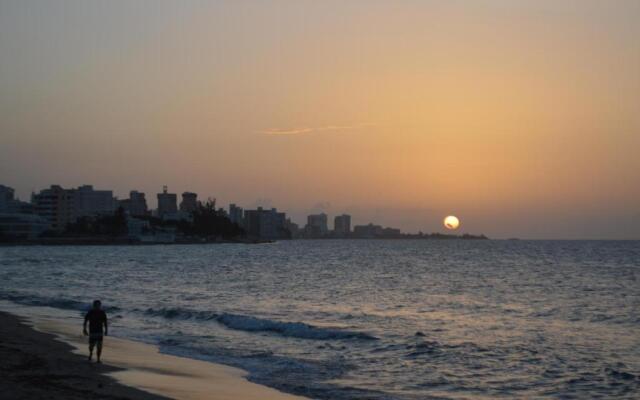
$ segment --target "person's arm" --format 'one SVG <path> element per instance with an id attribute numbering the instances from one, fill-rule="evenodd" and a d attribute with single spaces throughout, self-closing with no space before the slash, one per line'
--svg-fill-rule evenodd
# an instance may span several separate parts
<path id="1" fill-rule="evenodd" d="M 108 326 L 106 312 L 104 315 L 104 335 L 107 336 L 108 336 Z"/>
<path id="2" fill-rule="evenodd" d="M 87 325 L 89 318 L 88 319 L 89 314 L 87 313 L 85 316 L 83 327 L 83 335 L 86 336 L 88 335 L 87 329 Z"/>

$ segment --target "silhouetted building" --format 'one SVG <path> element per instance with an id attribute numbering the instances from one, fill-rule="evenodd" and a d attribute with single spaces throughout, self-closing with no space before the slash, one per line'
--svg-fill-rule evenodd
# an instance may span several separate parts
<path id="1" fill-rule="evenodd" d="M 388 228 L 384 228 L 382 232 L 382 236 L 386 238 L 395 238 L 403 236 L 400 229 L 392 228 L 386 227 Z"/>
<path id="2" fill-rule="evenodd" d="M 24 202 L 14 198 L 14 189 L 0 184 L 0 240 L 26 240 L 36 238 L 49 228 L 49 223 L 46 219 L 34 214 L 34 205 Z"/>
<path id="3" fill-rule="evenodd" d="M 94 190 L 91 185 L 83 185 L 76 189 L 65 189 L 57 185 L 53 185 L 48 189 L 41 190 L 38 194 L 32 194 L 32 204 L 34 208 L 34 212 L 48 221 L 50 229 L 57 231 L 64 231 L 67 225 L 76 222 L 77 218 L 101 215 L 109 215 L 113 214 L 117 203 L 113 196 L 113 192 L 108 190 Z"/>
<path id="4" fill-rule="evenodd" d="M 0 213 L 34 214 L 34 208 L 32 204 L 18 200 L 19 199 L 14 198 L 14 189 L 8 186 L 0 185 Z"/>
<path id="5" fill-rule="evenodd" d="M 14 213 L 0 213 L 0 240 L 30 240 L 38 238 L 42 233 L 49 229 L 49 222 L 45 219 L 37 215 L 32 214 Z"/>
<path id="6" fill-rule="evenodd" d="M 349 235 L 351 231 L 351 216 L 344 214 L 334 218 L 334 232 L 337 236 L 341 236 L 343 237 Z"/>
<path id="7" fill-rule="evenodd" d="M 359 238 L 372 238 L 379 237 L 383 235 L 383 226 L 375 225 L 371 223 L 367 225 L 358 225 L 354 226 L 353 236 Z"/>
<path id="8" fill-rule="evenodd" d="M 239 207 L 235 204 L 230 204 L 229 207 L 229 218 L 231 222 L 235 223 L 240 226 L 243 226 L 243 208 Z"/>
<path id="9" fill-rule="evenodd" d="M 41 190 L 38 194 L 32 194 L 32 201 L 35 213 L 46 220 L 49 229 L 60 232 L 65 230 L 66 226 L 70 223 L 75 222 L 74 213 L 74 200 L 72 191 L 64 189 L 58 185 L 51 185 L 50 188 Z"/>
<path id="10" fill-rule="evenodd" d="M 116 206 L 116 201 L 111 190 L 94 190 L 92 185 L 84 185 L 74 189 L 69 189 L 67 191 L 73 199 L 73 214 L 72 218 L 74 221 L 78 218 L 83 217 L 101 215 L 111 215 L 115 212 Z"/>
<path id="11" fill-rule="evenodd" d="M 145 216 L 149 214 L 149 212 L 145 196 L 145 193 L 139 192 L 134 190 L 129 193 L 129 199 L 119 200 L 119 206 L 123 208 L 129 215 L 134 216 Z"/>
<path id="12" fill-rule="evenodd" d="M 197 210 L 198 204 L 197 197 L 197 193 L 187 192 L 183 192 L 182 195 L 182 200 L 180 204 L 180 212 L 186 212 L 191 213 Z"/>
<path id="13" fill-rule="evenodd" d="M 177 195 L 174 193 L 168 193 L 167 186 L 163 186 L 163 192 L 157 194 L 158 204 L 158 208 L 157 210 L 158 216 L 162 218 L 166 214 L 176 214 L 178 210 L 177 207 Z"/>
<path id="14" fill-rule="evenodd" d="M 307 218 L 307 224 L 305 227 L 305 236 L 313 238 L 322 237 L 327 235 L 328 231 L 328 216 L 324 213 L 320 213 L 322 214 L 310 215 Z"/>
<path id="15" fill-rule="evenodd" d="M 14 200 L 14 189 L 4 185 L 0 185 L 0 212 L 6 212 L 9 208 L 11 204 Z"/>
<path id="16" fill-rule="evenodd" d="M 295 223 L 290 220 L 292 219 L 287 218 L 285 222 L 285 227 L 289 232 L 291 236 L 291 238 L 296 238 L 300 236 L 300 230 L 298 224 Z"/>
<path id="17" fill-rule="evenodd" d="M 244 222 L 243 226 L 246 232 L 249 236 L 265 240 L 290 239 L 291 235 L 286 226 L 286 214 L 278 212 L 275 208 L 269 210 L 265 210 L 260 207 L 256 210 L 245 210 L 244 215 Z"/>

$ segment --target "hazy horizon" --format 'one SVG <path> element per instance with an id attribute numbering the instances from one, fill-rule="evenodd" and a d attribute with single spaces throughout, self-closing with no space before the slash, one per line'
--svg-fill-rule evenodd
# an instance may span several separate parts
<path id="1" fill-rule="evenodd" d="M 640 82 L 640 1 L 352 1 L 281 1 L 259 2 L 217 1 L 0 1 L 0 183 L 14 187 L 21 198 L 55 183 L 69 188 L 89 183 L 125 199 L 131 189 L 145 192 L 150 206 L 165 184 L 174 193 L 189 191 L 216 198 L 221 207 L 233 202 L 245 207 L 276 207 L 291 214 L 295 222 L 303 224 L 307 213 L 352 214 L 355 224 L 373 222 L 411 232 L 445 231 L 441 219 L 452 213 L 463 222 L 458 232 L 483 233 L 495 238 L 578 239 L 640 239 Z"/>

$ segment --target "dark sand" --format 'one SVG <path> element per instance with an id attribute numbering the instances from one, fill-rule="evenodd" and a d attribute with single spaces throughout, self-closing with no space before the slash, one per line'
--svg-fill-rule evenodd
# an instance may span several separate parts
<path id="1" fill-rule="evenodd" d="M 52 335 L 36 331 L 20 321 L 18 317 L 0 311 L 0 400 L 39 399 L 61 400 L 118 399 L 160 400 L 165 398 L 117 383 L 113 378 L 103 375 L 106 373 L 118 371 L 118 368 L 101 364 L 89 363 L 85 357 L 72 353 L 73 347 L 57 340 Z"/>

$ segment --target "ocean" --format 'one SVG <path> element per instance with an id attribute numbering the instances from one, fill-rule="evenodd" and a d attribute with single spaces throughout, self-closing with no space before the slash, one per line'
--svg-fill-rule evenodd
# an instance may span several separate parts
<path id="1" fill-rule="evenodd" d="M 26 305 L 51 307 L 51 314 L 82 321 L 82 314 L 93 299 L 101 299 L 111 321 L 111 334 L 158 345 L 162 352 L 237 366 L 249 371 L 249 380 L 289 392 L 319 399 L 355 399 L 640 398 L 640 241 L 506 241 L 416 240 L 307 240 L 255 245 L 233 244 L 153 246 L 120 246 L 0 247 L 0 299 Z"/>

